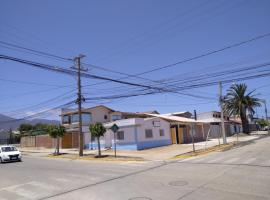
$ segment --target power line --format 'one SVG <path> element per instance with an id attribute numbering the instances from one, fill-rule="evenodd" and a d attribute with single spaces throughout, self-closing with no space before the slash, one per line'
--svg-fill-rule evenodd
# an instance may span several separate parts
<path id="1" fill-rule="evenodd" d="M 72 76 L 76 76 L 77 74 L 77 72 L 71 70 L 45 64 L 43 64 L 31 61 L 21 59 L 9 56 L 1 55 L 0 54 L 0 59 L 5 59 L 21 63 L 29 65 L 43 69 L 50 71 L 67 74 Z M 107 77 L 94 75 L 83 72 L 82 74 L 81 72 L 81 76 L 87 78 L 102 80 L 110 81 L 113 82 L 126 85 L 138 87 L 149 89 L 160 90 L 164 90 L 164 88 L 162 88 L 152 87 L 151 85 L 147 85 L 129 82 L 111 78 Z"/>
<path id="2" fill-rule="evenodd" d="M 107 52 L 105 50 L 105 56 L 99 56 L 96 60 L 95 58 L 96 61 L 100 60 L 104 60 L 104 58 L 111 57 L 115 55 L 120 52 L 127 49 L 128 46 L 130 45 L 134 46 L 137 42 L 138 45 L 138 41 L 141 42 L 141 40 L 145 39 L 145 38 L 157 33 L 165 27 L 170 26 L 171 23 L 178 20 L 180 17 L 181 21 L 188 22 L 191 20 L 184 20 L 185 17 L 191 14 L 199 8 L 199 9 L 212 2 L 208 0 L 207 1 L 203 1 L 188 9 L 183 12 L 177 13 L 177 15 L 173 16 L 173 17 L 159 23 L 151 27 L 147 30 L 143 31 L 143 32 L 130 37 L 126 40 L 119 43 L 117 46 L 116 46 L 108 49 L 115 50 L 117 51 Z"/>
<path id="3" fill-rule="evenodd" d="M 12 113 L 16 113 L 17 114 L 24 110 L 29 109 L 37 108 L 41 106 L 47 105 L 47 104 L 55 101 L 56 100 L 64 100 L 71 97 L 75 97 L 75 94 L 70 95 L 70 94 L 76 90 L 74 89 L 59 95 L 55 97 L 49 99 L 45 101 L 43 101 L 37 104 L 33 105 L 32 105 L 25 107 L 10 111 L 4 114 L 12 115 Z M 64 97 L 68 94 L 69 94 L 69 96 L 68 97 Z"/>
<path id="4" fill-rule="evenodd" d="M 144 50 L 147 43 L 149 44 L 147 46 L 157 43 L 155 35 L 159 36 L 159 41 L 161 40 L 164 35 L 164 33 L 167 33 L 172 31 L 172 30 L 180 28 L 180 33 L 188 29 L 205 21 L 209 20 L 214 19 L 219 15 L 228 10 L 231 11 L 233 7 L 241 3 L 244 3 L 244 1 L 239 2 L 234 4 L 227 7 L 225 6 L 229 5 L 227 1 L 221 3 L 225 4 L 223 5 L 219 5 L 219 4 L 214 6 L 209 9 L 202 10 L 202 12 L 200 12 L 187 18 L 181 17 L 181 23 L 178 22 L 172 26 L 170 26 L 166 29 L 162 31 L 161 32 L 154 29 L 151 29 L 150 36 L 153 36 L 149 38 L 145 37 L 147 38 L 141 38 L 143 39 L 139 41 L 143 44 L 141 47 L 136 49 L 141 49 L 142 47 Z M 188 14 L 188 15 L 194 11 L 196 7 L 201 8 L 205 5 L 209 4 L 204 2 L 200 4 L 194 8 L 187 10 L 186 14 Z M 125 50 L 125 54 L 127 55 L 129 51 Z M 104 56 L 100 58 L 104 61 Z M 165 22 L 165 26 L 169 24 Z M 136 46 L 133 43 L 132 47 Z M 167 36 L 168 37 L 163 37 L 167 39 L 169 37 Z M 112 54 L 113 55 L 117 55 L 116 53 Z M 183 27 L 183 24 L 187 26 Z M 133 49 L 130 51 L 134 51 L 134 47 Z M 116 57 L 114 56 L 108 56 L 111 57 Z M 191 22 L 196 22 L 194 23 L 189 23 Z M 210 16 L 206 16 L 209 15 L 210 13 Z M 144 42 L 142 42 L 143 40 L 144 39 Z M 206 18 L 204 16 L 205 14 Z M 214 11 L 213 13 L 211 12 Z M 188 22 L 187 24 L 185 23 Z M 179 31 L 178 34 L 179 36 Z M 158 33 L 160 34 L 155 34 Z M 117 51 L 120 52 L 122 51 Z"/>
<path id="5" fill-rule="evenodd" d="M 18 44 L 14 44 L 3 41 L 0 40 L 0 43 L 8 46 L 14 47 L 19 49 L 26 50 L 26 51 L 36 53 L 36 55 L 42 55 L 58 59 L 66 61 L 73 61 L 73 60 L 69 58 L 65 58 L 60 56 L 45 52 L 37 50 L 36 50 L 29 48 L 17 45 Z"/>
<path id="6" fill-rule="evenodd" d="M 44 93 L 56 90 L 62 89 L 64 88 L 58 87 L 56 88 L 51 88 L 53 89 L 49 88 L 51 89 L 40 90 L 28 92 L 23 93 L 19 93 L 15 95 L 10 96 L 6 96 L 9 97 L 7 98 L 2 97 L 0 100 L 0 101 L 5 100 L 9 98 L 11 98 L 16 97 L 18 98 L 19 97 L 25 96 L 38 94 L 43 93 Z"/>
<path id="7" fill-rule="evenodd" d="M 86 100 L 91 100 L 89 101 L 98 100 L 104 100 L 113 99 L 124 98 L 128 98 L 138 96 L 154 94 L 160 93 L 164 93 L 164 90 L 163 92 L 159 91 L 153 91 L 149 92 L 145 92 L 128 94 L 118 95 L 105 96 L 101 97 L 86 98 Z M 264 73 L 253 75 L 229 79 L 221 80 L 222 83 L 229 83 L 233 82 L 238 81 L 248 80 L 257 78 L 270 76 L 270 72 L 266 73 Z M 220 80 L 216 80 L 218 81 L 211 81 L 199 84 L 195 84 L 187 86 L 180 87 L 179 89 L 184 90 L 194 88 L 198 88 L 215 85 L 219 84 Z M 268 65 L 270 65 L 269 63 Z M 265 66 L 264 64 L 263 66 Z"/>
<path id="8" fill-rule="evenodd" d="M 230 77 L 235 76 L 240 72 L 244 72 L 248 71 L 257 70 L 257 69 L 269 66 L 270 62 L 270 61 L 264 63 L 248 66 L 249 67 L 244 67 L 233 69 L 225 70 L 217 72 L 210 73 L 206 73 L 205 75 L 202 74 L 187 78 L 187 79 L 176 80 L 165 82 L 170 84 L 172 83 L 183 84 L 188 83 L 194 81 L 199 81 L 204 80 L 209 78 L 213 78 L 220 77 L 226 75 L 230 75 Z"/>
<path id="9" fill-rule="evenodd" d="M 150 85 L 146 85 L 117 80 L 111 78 L 98 76 L 85 73 L 80 74 L 86 78 L 92 78 L 96 79 L 109 81 L 118 83 L 128 85 L 139 87 L 150 90 L 139 94 L 135 94 L 118 96 L 113 96 L 110 98 L 125 98 L 133 96 L 144 95 L 159 93 L 177 93 L 183 95 L 188 95 L 177 91 L 187 89 L 213 85 L 218 83 L 221 80 L 217 81 L 190 85 L 187 86 L 177 87 L 177 90 L 175 88 L 174 90 L 165 88 L 155 87 Z M 61 73 L 64 73 L 72 76 L 76 75 L 76 72 L 70 70 L 43 64 L 38 63 L 20 59 L 12 57 L 0 55 L 0 58 L 11 60 L 22 63 L 27 64 L 44 69 Z M 267 76 L 270 74 L 268 73 L 263 73 L 265 74 L 260 74 L 252 76 L 236 78 L 227 80 L 222 80 L 222 82 L 229 82 L 239 80 L 244 80 L 248 78 L 254 78 Z M 266 66 L 264 65 L 266 64 L 257 66 L 257 68 L 262 66 Z M 108 99 L 108 96 L 103 98 Z M 174 86 L 172 85 L 167 85 L 170 86 Z"/>
<path id="10" fill-rule="evenodd" d="M 15 83 L 22 84 L 35 85 L 48 86 L 59 87 L 63 88 L 61 87 L 69 87 L 72 85 L 61 85 L 47 84 L 35 82 L 24 81 L 14 80 L 0 78 L 0 81 L 2 81 Z"/>
<path id="11" fill-rule="evenodd" d="M 163 66 L 154 68 L 150 70 L 140 73 L 136 74 L 136 76 L 137 76 L 150 73 L 156 71 L 172 67 L 176 65 L 182 64 L 188 62 L 205 57 L 211 55 L 227 50 L 233 48 L 238 47 L 251 42 L 270 36 L 270 33 L 265 33 L 267 34 L 260 35 L 247 40 L 236 43 L 216 50 L 210 51 L 206 53 L 196 56 L 173 63 Z"/>
<path id="12" fill-rule="evenodd" d="M 45 113 L 47 113 L 53 110 L 69 106 L 75 103 L 75 101 L 71 101 L 69 102 L 68 102 L 64 104 L 62 104 L 51 109 L 48 109 L 34 114 L 30 115 L 27 116 L 22 118 L 9 120 L 4 121 L 0 121 L 0 124 L 3 124 L 16 122 L 25 120 L 34 118 L 39 116 Z"/>
<path id="13" fill-rule="evenodd" d="M 127 76 L 120 78 L 117 80 L 121 80 L 132 77 L 138 78 L 141 75 L 147 74 L 153 72 L 164 69 L 168 68 L 185 63 L 199 59 L 204 57 L 218 53 L 226 50 L 241 46 L 248 43 L 261 39 L 265 38 L 270 36 L 270 33 L 266 33 L 266 34 L 261 35 L 251 38 L 247 40 L 232 44 L 222 48 L 215 50 L 207 52 L 203 54 L 186 59 L 173 63 L 163 66 L 154 68 L 150 70 L 139 73 L 138 74 L 130 75 L 127 74 Z M 107 83 L 107 81 L 103 82 L 89 85 L 90 86 L 102 84 Z M 151 80 L 152 82 L 154 81 L 152 80 Z M 100 67 L 103 68 L 105 67 Z M 96 65 L 95 67 L 97 67 Z M 142 78 L 141 76 L 140 78 Z M 155 80 L 154 82 L 156 82 Z"/>
<path id="14" fill-rule="evenodd" d="M 186 80 L 186 82 L 192 82 L 200 80 L 207 79 L 215 77 L 220 77 L 228 74 L 230 77 L 228 78 L 235 78 L 231 80 L 238 80 L 237 79 L 239 76 L 240 75 L 241 77 L 246 74 L 238 74 L 237 73 L 246 71 L 251 70 L 253 70 L 264 67 L 269 66 L 270 63 L 268 61 L 267 63 L 263 63 L 258 65 L 254 65 L 231 70 L 227 70 L 219 72 L 209 73 L 206 77 L 199 75 L 201 76 L 196 76 L 190 80 Z M 192 89 L 196 87 L 205 86 L 202 84 L 206 84 L 212 85 L 213 80 L 208 83 L 208 82 L 205 83 L 201 82 L 195 85 L 195 84 L 188 85 L 180 87 L 175 87 L 175 90 L 181 90 Z M 214 98 L 209 98 L 197 95 L 190 94 L 186 93 L 182 93 L 178 91 L 177 93 L 179 94 L 196 97 L 197 98 L 212 99 Z M 168 83 L 172 83 L 170 82 L 163 82 L 163 84 L 167 84 L 167 85 L 169 87 L 176 86 L 176 84 L 170 85 L 168 85 Z M 218 78 L 214 83 L 216 84 L 218 81 L 223 80 L 227 80 L 223 78 L 223 79 Z M 265 70 L 263 71 L 258 71 L 261 72 L 266 72 L 269 70 Z M 255 72 L 251 72 L 249 73 L 253 73 Z M 168 92 L 171 90 L 167 90 Z M 230 80 L 228 81 L 229 83 L 230 81 Z M 233 75 L 230 74 L 235 74 Z"/>

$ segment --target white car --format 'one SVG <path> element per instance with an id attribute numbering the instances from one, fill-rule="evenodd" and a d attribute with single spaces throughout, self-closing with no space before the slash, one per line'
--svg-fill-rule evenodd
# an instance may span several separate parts
<path id="1" fill-rule="evenodd" d="M 22 157 L 21 153 L 16 147 L 9 145 L 5 146 L 0 146 L 0 162 L 2 163 L 8 161 L 22 161 Z"/>

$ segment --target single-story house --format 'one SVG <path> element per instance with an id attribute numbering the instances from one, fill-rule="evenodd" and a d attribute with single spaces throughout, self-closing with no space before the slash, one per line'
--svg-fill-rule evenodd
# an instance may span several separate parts
<path id="1" fill-rule="evenodd" d="M 166 121 L 162 119 L 155 117 L 150 118 L 134 118 L 118 120 L 114 121 L 115 122 L 104 123 L 105 128 L 106 126 L 107 131 L 101 139 L 101 146 L 104 148 L 114 148 L 115 143 L 117 149 L 140 150 L 156 147 L 168 145 L 172 144 L 171 141 L 170 128 L 170 124 Z M 86 146 L 89 148 L 97 148 L 97 140 L 91 142 Z M 120 128 L 115 135 L 112 130 L 109 129 L 115 124 Z M 115 136 L 115 140 L 114 141 L 114 136 Z"/>
<path id="2" fill-rule="evenodd" d="M 209 130 L 209 124 L 201 122 L 201 121 L 190 118 L 191 117 L 191 113 L 187 112 L 176 112 L 178 113 L 158 114 L 147 114 L 150 116 L 154 117 L 158 117 L 165 120 L 170 123 L 170 128 L 172 144 L 176 144 L 191 143 L 192 141 L 192 136 L 194 140 L 194 142 L 204 141 L 206 137 Z M 186 117 L 181 117 L 184 116 Z"/>

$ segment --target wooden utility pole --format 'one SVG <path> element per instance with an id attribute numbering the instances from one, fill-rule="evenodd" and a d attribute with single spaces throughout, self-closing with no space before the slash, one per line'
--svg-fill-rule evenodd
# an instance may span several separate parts
<path id="1" fill-rule="evenodd" d="M 196 123 L 193 123 L 192 126 L 192 140 L 193 148 L 193 152 L 195 152 L 194 138 L 194 133 L 196 129 Z M 197 118 L 196 109 L 195 111 L 194 109 L 194 119 L 196 122 Z"/>
<path id="2" fill-rule="evenodd" d="M 225 128 L 224 119 L 224 111 L 223 107 L 224 101 L 223 103 L 222 88 L 222 84 L 223 83 L 219 82 L 219 101 L 221 112 L 221 130 L 223 138 L 223 144 L 226 144 L 227 143 L 226 138 Z"/>
<path id="3" fill-rule="evenodd" d="M 79 156 L 83 156 L 84 142 L 84 136 L 82 130 L 82 108 L 81 104 L 82 104 L 81 85 L 81 63 L 80 59 L 84 57 L 83 55 L 79 55 L 79 56 L 75 58 L 75 61 L 77 66 L 76 70 L 77 68 L 78 83 L 77 81 L 78 93 L 77 102 L 76 102 L 78 105 L 78 111 L 79 123 L 78 132 L 79 150 Z"/>

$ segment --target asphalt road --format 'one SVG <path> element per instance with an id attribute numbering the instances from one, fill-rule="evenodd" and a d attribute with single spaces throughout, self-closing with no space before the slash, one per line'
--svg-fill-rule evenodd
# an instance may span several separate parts
<path id="1" fill-rule="evenodd" d="M 224 152 L 218 152 L 196 158 L 187 159 L 182 161 L 166 162 L 128 163 L 97 163 L 86 161 L 81 161 L 59 160 L 46 158 L 28 157 L 24 157 L 23 163 L 11 163 L 0 165 L 0 199 L 60 199 L 66 200 L 91 199 L 112 200 L 117 199 L 121 200 L 142 199 L 165 200 L 176 200 L 180 199 L 187 200 L 192 200 L 196 199 L 205 200 L 213 199 L 217 200 L 226 199 L 230 199 L 234 200 L 243 199 L 247 200 L 252 199 L 260 200 L 263 199 L 270 199 L 270 137 L 254 141 L 250 144 Z"/>

